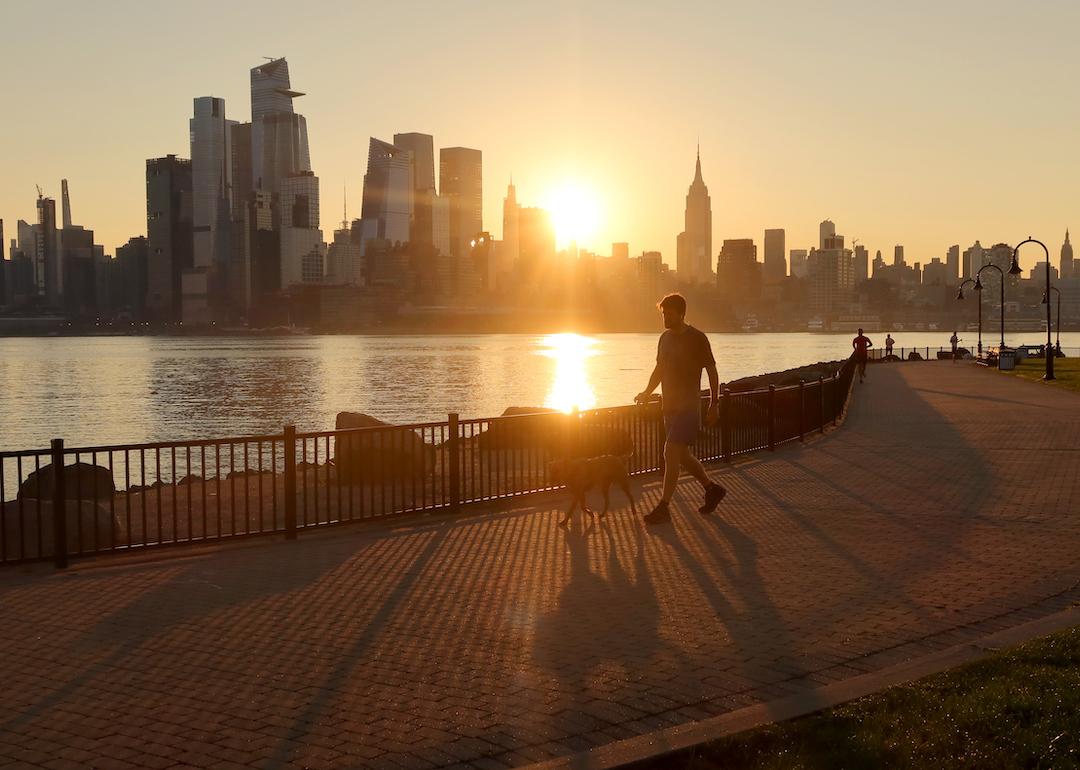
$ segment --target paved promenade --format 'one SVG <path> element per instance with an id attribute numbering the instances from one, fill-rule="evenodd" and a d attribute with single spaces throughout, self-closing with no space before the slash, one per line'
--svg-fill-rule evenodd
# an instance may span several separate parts
<path id="1" fill-rule="evenodd" d="M 139 564 L 102 559 L 58 575 L 45 568 L 0 571 L 0 766 L 63 768 L 217 768 L 517 766 L 722 713 L 872 671 L 1062 609 L 1080 600 L 1080 396 L 967 365 L 936 363 L 872 366 L 843 426 L 823 439 L 714 471 L 731 492 L 714 516 L 697 515 L 698 489 L 682 485 L 670 524 L 647 529 L 615 492 L 615 507 L 602 526 L 557 528 L 561 497 L 549 495 L 512 510 L 307 536 L 297 543 L 267 542 L 188 555 L 178 550 Z M 652 478 L 637 488 L 641 514 L 659 497 Z"/>

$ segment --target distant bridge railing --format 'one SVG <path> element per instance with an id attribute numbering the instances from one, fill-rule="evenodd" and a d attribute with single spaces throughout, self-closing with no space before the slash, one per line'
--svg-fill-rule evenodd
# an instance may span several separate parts
<path id="1" fill-rule="evenodd" d="M 452 413 L 442 422 L 300 433 L 288 425 L 280 434 L 191 441 L 71 447 L 58 437 L 48 449 L 0 452 L 0 565 L 49 560 L 64 568 L 70 558 L 208 543 L 260 535 L 283 534 L 291 540 L 301 531 L 402 514 L 456 512 L 463 506 L 556 489 L 547 469 L 552 458 L 627 454 L 633 475 L 661 470 L 665 432 L 658 400 L 646 404 L 599 409 L 570 414 L 547 412 L 465 420 Z M 850 392 L 854 364 L 844 361 L 830 378 L 738 393 L 723 389 L 719 421 L 703 429 L 694 445 L 699 459 L 728 462 L 735 456 L 800 440 L 838 421 Z"/>
<path id="2" fill-rule="evenodd" d="M 887 354 L 885 347 L 877 347 L 869 349 L 869 357 L 871 361 L 880 361 L 890 355 L 894 356 L 900 360 L 938 360 L 951 358 L 952 354 L 951 346 L 934 347 L 930 346 L 915 347 L 907 346 L 894 346 L 891 354 Z M 962 341 L 958 348 L 961 356 L 977 357 L 976 347 L 967 341 Z M 1080 356 L 1080 347 L 1068 347 L 1064 346 L 1059 349 L 1059 354 L 1063 354 L 1068 357 L 1075 357 Z M 997 351 L 998 345 L 987 341 L 983 346 L 984 355 L 991 350 Z"/>

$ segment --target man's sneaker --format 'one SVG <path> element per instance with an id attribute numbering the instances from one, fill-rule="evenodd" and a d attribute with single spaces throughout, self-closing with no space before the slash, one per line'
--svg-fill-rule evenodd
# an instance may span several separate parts
<path id="1" fill-rule="evenodd" d="M 652 511 L 644 516 L 644 521 L 648 524 L 658 524 L 669 520 L 670 516 L 669 503 L 661 501 Z"/>
<path id="2" fill-rule="evenodd" d="M 704 504 L 698 509 L 700 513 L 704 514 L 713 513 L 725 496 L 727 490 L 719 484 L 712 483 L 706 488 Z"/>

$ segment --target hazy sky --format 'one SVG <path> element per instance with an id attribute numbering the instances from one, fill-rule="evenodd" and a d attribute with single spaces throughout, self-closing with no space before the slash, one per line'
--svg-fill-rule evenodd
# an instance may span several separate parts
<path id="1" fill-rule="evenodd" d="M 629 240 L 632 253 L 659 249 L 672 264 L 699 137 L 704 175 L 712 197 L 715 252 L 724 238 L 753 237 L 760 250 L 765 227 L 786 227 L 788 249 L 815 245 L 819 220 L 831 217 L 840 232 L 891 258 L 893 244 L 904 243 L 908 261 L 927 261 L 955 243 L 1018 241 L 1030 234 L 1046 240 L 1056 261 L 1065 226 L 1078 227 L 1080 3 L 1074 2 L 718 2 L 407 2 L 56 0 L 48 3 L 1 0 L 4 36 L 0 51 L 0 212 L 9 239 L 18 218 L 34 220 L 35 182 L 59 200 L 61 177 L 69 178 L 75 222 L 95 229 L 108 254 L 130 236 L 145 233 L 144 159 L 174 153 L 189 157 L 187 124 L 194 96 L 224 96 L 228 118 L 249 119 L 249 69 L 267 56 L 288 56 L 294 87 L 309 94 L 295 103 L 308 120 L 313 167 L 321 180 L 322 226 L 328 237 L 342 215 L 342 185 L 349 185 L 349 217 L 358 216 L 368 137 L 417 130 L 435 135 L 436 146 L 470 146 L 484 151 L 484 226 L 500 234 L 501 201 L 512 172 L 522 204 L 538 204 L 566 180 L 596 192 L 603 221 L 587 245 L 607 254 L 613 240 Z M 1037 260 L 1033 250 L 1021 260 L 1026 268 Z"/>

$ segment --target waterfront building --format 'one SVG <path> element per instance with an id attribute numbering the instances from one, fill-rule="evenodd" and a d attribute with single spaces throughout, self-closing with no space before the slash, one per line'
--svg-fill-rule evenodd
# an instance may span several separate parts
<path id="1" fill-rule="evenodd" d="M 785 254 L 785 229 L 765 229 L 764 234 L 764 255 L 763 272 L 765 283 L 772 284 L 781 282 L 787 275 L 787 262 Z"/>
<path id="2" fill-rule="evenodd" d="M 896 245 L 894 248 L 893 266 L 905 266 L 904 249 L 903 245 Z"/>
<path id="3" fill-rule="evenodd" d="M 711 266 L 712 242 L 712 224 L 711 201 L 708 189 L 703 180 L 700 157 L 700 148 L 698 148 L 695 166 L 695 174 L 686 195 L 684 214 L 684 229 L 677 237 L 676 270 L 679 281 L 687 283 L 710 283 L 713 275 Z"/>
<path id="4" fill-rule="evenodd" d="M 166 157 L 146 160 L 147 216 L 147 236 L 149 251 L 147 274 L 148 293 L 146 303 L 148 311 L 157 319 L 172 322 L 179 321 L 181 317 L 181 275 L 192 266 L 193 252 L 192 196 L 192 173 L 190 160 L 170 155 Z"/>
<path id="5" fill-rule="evenodd" d="M 469 254 L 470 242 L 482 229 L 482 154 L 480 150 L 462 147 L 452 147 L 440 149 L 440 179 L 439 194 L 447 199 L 449 210 L 449 254 L 459 258 Z"/>

